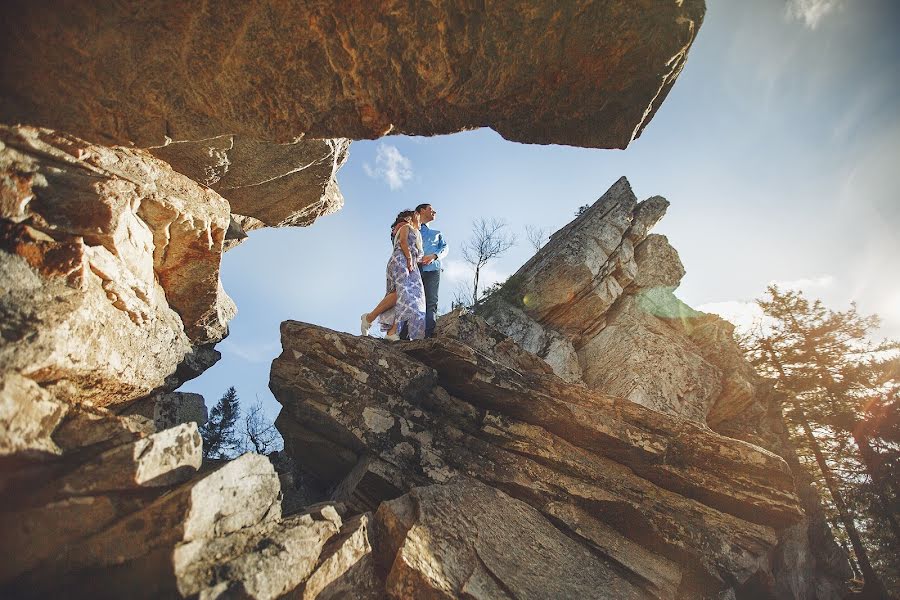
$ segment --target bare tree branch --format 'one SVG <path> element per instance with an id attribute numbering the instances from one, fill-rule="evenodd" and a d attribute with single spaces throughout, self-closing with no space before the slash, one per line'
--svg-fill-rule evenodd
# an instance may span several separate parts
<path id="1" fill-rule="evenodd" d="M 535 253 L 539 251 L 549 237 L 547 229 L 531 225 L 526 225 L 525 229 L 526 233 L 526 238 L 535 251 Z"/>
<path id="2" fill-rule="evenodd" d="M 266 419 L 262 403 L 257 399 L 256 403 L 246 410 L 241 425 L 241 443 L 243 452 L 251 451 L 265 455 L 277 449 L 280 434 L 273 424 Z"/>
<path id="3" fill-rule="evenodd" d="M 462 245 L 462 253 L 464 261 L 471 265 L 474 271 L 474 278 L 472 290 L 472 305 L 477 304 L 479 283 L 482 268 L 490 261 L 501 256 L 517 243 L 515 235 L 507 231 L 507 224 L 502 220 L 494 218 L 489 220 L 480 218 L 473 222 L 473 229 L 471 237 Z"/>
<path id="4" fill-rule="evenodd" d="M 453 299 L 451 302 L 451 310 L 455 310 L 457 308 L 470 306 L 472 295 L 471 283 L 459 282 L 457 285 L 453 293 Z"/>

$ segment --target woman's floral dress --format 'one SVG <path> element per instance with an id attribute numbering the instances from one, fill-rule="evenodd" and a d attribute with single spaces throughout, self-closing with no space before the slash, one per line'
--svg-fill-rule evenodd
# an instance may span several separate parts
<path id="1" fill-rule="evenodd" d="M 414 267 L 411 273 L 407 269 L 407 263 L 400 244 L 400 235 L 395 237 L 394 248 L 386 267 L 386 292 L 397 291 L 397 300 L 395 306 L 382 314 L 379 319 L 382 331 L 388 331 L 395 321 L 400 328 L 405 320 L 410 339 L 421 339 L 425 337 L 425 295 L 421 275 L 417 266 L 423 254 L 418 232 L 412 227 L 405 227 L 405 232 Z"/>

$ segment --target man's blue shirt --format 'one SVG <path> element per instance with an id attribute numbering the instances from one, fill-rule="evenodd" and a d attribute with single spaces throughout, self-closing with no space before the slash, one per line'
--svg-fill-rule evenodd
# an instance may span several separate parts
<path id="1" fill-rule="evenodd" d="M 420 233 L 422 238 L 424 255 L 428 255 L 433 254 L 437 255 L 437 259 L 429 264 L 420 266 L 421 271 L 435 271 L 441 269 L 440 260 L 445 257 L 448 251 L 448 246 L 440 231 L 429 228 L 426 224 L 420 225 Z"/>

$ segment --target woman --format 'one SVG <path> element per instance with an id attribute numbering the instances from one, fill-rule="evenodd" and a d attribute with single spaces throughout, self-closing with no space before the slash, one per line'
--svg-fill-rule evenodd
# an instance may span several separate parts
<path id="1" fill-rule="evenodd" d="M 420 339 L 424 337 L 425 319 L 425 295 L 418 263 L 423 254 L 421 236 L 419 232 L 419 215 L 415 211 L 407 210 L 399 213 L 392 227 L 393 251 L 387 265 L 386 280 L 387 293 L 372 312 L 363 314 L 361 318 L 361 333 L 367 336 L 368 330 L 375 318 L 379 318 L 382 329 L 386 331 L 386 339 L 394 341 L 399 339 L 398 328 L 403 322 L 407 323 L 410 339 Z"/>
<path id="2" fill-rule="evenodd" d="M 397 294 L 395 289 L 390 288 L 383 298 L 372 311 L 361 315 L 361 336 L 367 336 L 372 325 L 379 316 L 396 304 Z M 389 238 L 395 244 L 397 233 L 402 226 L 410 223 L 413 211 L 408 209 L 398 213 L 391 227 L 391 232 Z"/>

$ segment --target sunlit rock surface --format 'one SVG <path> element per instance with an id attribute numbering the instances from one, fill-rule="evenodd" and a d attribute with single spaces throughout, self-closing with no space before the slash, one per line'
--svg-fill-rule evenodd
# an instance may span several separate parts
<path id="1" fill-rule="evenodd" d="M 476 480 L 462 478 L 447 485 L 416 488 L 407 496 L 382 504 L 376 518 L 381 526 L 379 556 L 393 557 L 387 577 L 387 591 L 394 598 L 450 597 L 491 598 L 596 598 L 640 599 L 648 597 L 640 586 L 621 576 L 602 555 L 566 535 L 534 508 Z M 459 532 L 478 532 L 463 535 Z"/>
<path id="2" fill-rule="evenodd" d="M 50 389 L 61 399 L 105 405 L 127 401 L 165 387 L 177 388 L 179 375 L 194 376 L 213 363 L 219 354 L 203 348 L 222 339 L 236 308 L 219 283 L 219 266 L 229 215 L 229 204 L 213 191 L 203 187 L 143 151 L 97 146 L 64 134 L 28 127 L 0 127 L 0 269 L 3 285 L 0 291 L 0 328 L 4 342 L 0 350 L 0 371 L 18 372 Z M 200 362 L 199 371 L 191 365 Z"/>
<path id="3" fill-rule="evenodd" d="M 133 4 L 12 2 L 0 5 L 8 29 L 0 39 L 0 122 L 55 127 L 68 133 L 12 125 L 0 128 L 0 535 L 0 597 L 380 598 L 386 596 L 551 597 L 839 597 L 847 567 L 783 433 L 778 400 L 742 359 L 726 322 L 691 310 L 672 295 L 685 270 L 665 238 L 648 234 L 668 204 L 659 196 L 639 203 L 624 179 L 565 229 L 483 308 L 488 320 L 457 314 L 441 321 L 439 338 L 398 347 L 289 321 L 282 328 L 284 352 L 273 365 L 271 384 L 285 408 L 277 421 L 291 456 L 324 482 L 336 503 L 300 508 L 297 493 L 283 506 L 280 476 L 265 457 L 246 455 L 229 463 L 201 465 L 195 415 L 182 414 L 168 393 L 213 364 L 234 308 L 218 283 L 221 252 L 260 226 L 307 225 L 343 202 L 333 176 L 346 157 L 346 140 L 402 133 L 430 135 L 487 126 L 516 141 L 623 148 L 644 129 L 677 78 L 703 17 L 703 2 L 532 2 L 476 6 L 455 2 L 363 4 L 273 0 L 218 9 L 159 0 Z"/>
<path id="4" fill-rule="evenodd" d="M 392 133 L 434 135 L 487 126 L 513 141 L 624 149 L 650 121 L 681 72 L 706 10 L 703 0 L 635 2 L 591 0 L 571 4 L 538 0 L 514 3 L 472 3 L 454 0 L 425 3 L 401 0 L 373 3 L 276 0 L 228 5 L 227 9 L 166 0 L 98 5 L 84 2 L 52 3 L 17 0 L 0 3 L 1 21 L 11 24 L 0 41 L 0 122 L 34 124 L 66 131 L 97 142 L 158 146 L 167 140 L 203 140 L 229 134 L 287 143 L 299 137 L 369 139 Z"/>
<path id="5" fill-rule="evenodd" d="M 295 457 L 323 480 L 333 482 L 355 504 L 376 504 L 424 485 L 454 482 L 464 475 L 488 485 L 488 495 L 501 491 L 531 508 L 486 517 L 529 532 L 536 526 L 577 541 L 578 552 L 605 555 L 586 581 L 609 581 L 616 593 L 601 597 L 669 597 L 721 591 L 766 571 L 780 531 L 802 518 L 790 471 L 782 459 L 758 447 L 715 434 L 707 428 L 563 381 L 547 369 L 522 369 L 536 358 L 507 346 L 499 358 L 450 336 L 397 346 L 288 321 L 282 325 L 283 354 L 273 362 L 271 388 L 284 407 L 279 425 Z M 477 523 L 465 521 L 467 526 L 434 531 L 435 543 L 450 555 L 448 569 L 458 561 L 474 561 L 479 537 Z M 451 596 L 463 589 L 465 566 L 447 580 L 422 582 L 408 564 L 431 560 L 437 570 L 441 559 L 393 557 L 401 583 L 388 579 L 388 592 L 399 594 L 414 579 L 424 586 L 445 589 Z M 578 589 L 561 564 L 547 563 L 544 575 L 549 582 Z M 462 512 L 473 516 L 488 510 L 477 502 L 478 494 L 450 489 L 433 493 L 470 498 L 473 507 Z M 522 550 L 536 564 L 541 563 L 540 550 Z M 321 444 L 307 444 L 304 430 L 320 437 Z M 501 584 L 529 588 L 530 583 L 510 581 Z"/>
<path id="6" fill-rule="evenodd" d="M 207 422 L 208 413 L 203 396 L 195 393 L 169 392 L 149 396 L 133 403 L 123 410 L 123 414 L 143 416 L 152 421 L 157 430 L 162 430 L 184 423 L 193 422 L 200 426 Z"/>
<path id="7" fill-rule="evenodd" d="M 745 359 L 734 338 L 734 327 L 719 317 L 694 311 L 673 295 L 685 272 L 677 253 L 664 236 L 648 233 L 662 216 L 668 203 L 658 196 L 639 203 L 623 177 L 576 219 L 551 236 L 551 240 L 477 310 L 498 329 L 544 359 L 561 378 L 603 393 L 621 397 L 661 412 L 706 425 L 727 436 L 744 440 L 776 452 L 790 463 L 807 517 L 782 535 L 770 575 L 758 584 L 779 596 L 795 598 L 842 597 L 850 575 L 849 566 L 830 533 L 816 495 L 787 438 L 778 400 Z"/>
<path id="8" fill-rule="evenodd" d="M 77 407 L 52 434 L 62 452 L 55 457 L 7 463 L 0 479 L 5 499 L 0 515 L 0 546 L 5 558 L 0 569 L 0 593 L 5 597 L 28 598 L 62 597 L 89 598 L 235 597 L 274 600 L 286 594 L 306 598 L 342 598 L 349 589 L 356 598 L 382 598 L 383 585 L 376 575 L 366 516 L 362 515 L 343 521 L 335 506 L 325 504 L 282 518 L 280 481 L 267 457 L 250 454 L 218 466 L 208 465 L 200 471 L 200 441 L 194 422 L 157 432 L 135 425 L 132 417 L 118 417 L 102 408 L 85 415 Z"/>
<path id="9" fill-rule="evenodd" d="M 308 226 L 321 216 L 331 214 L 341 209 L 344 201 L 336 180 L 337 171 L 347 159 L 350 141 L 346 139 L 302 139 L 290 143 L 278 144 L 232 135 L 225 135 L 205 140 L 174 142 L 164 146 L 149 148 L 151 153 L 169 163 L 175 170 L 216 191 L 230 203 L 231 211 L 237 218 L 242 231 L 246 232 L 259 227 Z"/>
<path id="10" fill-rule="evenodd" d="M 463 505 L 480 494 L 462 481 L 472 478 L 531 506 L 556 528 L 606 559 L 617 575 L 632 584 L 604 597 L 700 597 L 718 593 L 750 598 L 761 593 L 785 598 L 841 597 L 849 572 L 786 436 L 777 399 L 744 359 L 733 337 L 733 328 L 717 317 L 696 312 L 673 296 L 685 269 L 665 237 L 649 233 L 669 204 L 659 196 L 638 203 L 624 177 L 591 207 L 551 237 L 551 241 L 477 310 L 489 320 L 456 312 L 440 319 L 437 338 L 394 346 L 289 321 L 282 325 L 283 354 L 273 362 L 270 386 L 284 407 L 278 421 L 289 451 L 302 466 L 333 487 L 332 497 L 358 512 L 375 511 L 376 553 L 390 594 L 492 597 L 501 590 L 513 597 L 534 595 L 529 583 L 484 562 L 477 532 L 492 525 L 463 518 L 464 526 L 446 528 L 440 519 L 460 519 L 438 508 L 440 516 L 429 522 L 422 498 L 449 496 L 451 504 Z M 540 546 L 529 549 L 515 563 L 553 565 Z M 547 581 L 576 585 L 562 567 L 544 574 Z M 506 515 L 498 518 L 508 528 L 529 527 Z M 476 504 L 463 514 L 486 512 Z M 600 567 L 592 576 L 607 577 Z"/>

